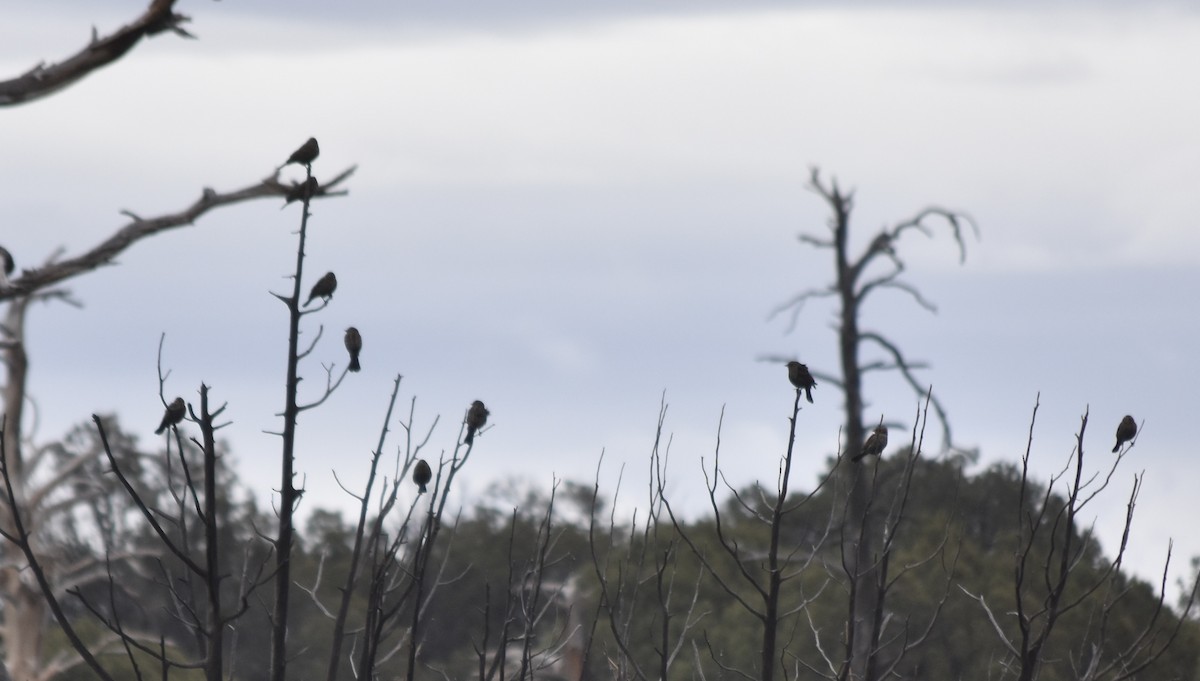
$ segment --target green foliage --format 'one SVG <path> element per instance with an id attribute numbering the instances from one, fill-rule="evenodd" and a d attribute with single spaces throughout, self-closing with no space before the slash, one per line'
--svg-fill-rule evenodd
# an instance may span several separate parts
<path id="1" fill-rule="evenodd" d="M 587 678 L 610 678 L 622 664 L 633 664 L 648 678 L 659 678 L 664 653 L 671 657 L 670 678 L 720 678 L 720 666 L 754 674 L 760 662 L 761 621 L 737 600 L 755 606 L 758 596 L 743 575 L 765 581 L 770 492 L 751 485 L 721 504 L 720 532 L 739 549 L 739 563 L 719 544 L 717 518 L 709 516 L 672 525 L 659 509 L 649 520 L 643 511 L 611 527 L 603 499 L 598 499 L 594 545 L 589 539 L 592 488 L 563 482 L 551 497 L 530 486 L 511 482 L 493 488 L 446 526 L 430 563 L 432 576 L 419 644 L 418 678 L 479 678 L 480 655 L 489 669 L 506 633 L 506 677 L 514 676 L 526 623 L 534 616 L 532 647 L 562 661 L 577 652 L 586 657 Z M 1027 488 L 1022 509 L 1019 469 L 998 464 L 968 476 L 958 461 L 916 459 L 887 577 L 895 581 L 888 595 L 881 659 L 901 678 L 1005 678 L 1013 661 L 975 596 L 983 597 L 1007 638 L 1016 641 L 1014 559 L 1023 536 L 1019 530 L 1046 497 L 1052 512 L 1066 501 L 1039 488 Z M 842 536 L 838 519 L 848 487 L 836 478 L 809 495 L 791 491 L 796 509 L 781 529 L 784 553 L 792 558 L 784 581 L 780 646 L 791 678 L 821 678 L 844 654 L 849 581 L 841 567 Z M 1164 640 L 1178 619 L 1148 584 L 1119 572 L 1105 582 L 1109 560 L 1083 530 L 1071 539 L 1084 549 L 1067 600 L 1093 593 L 1063 615 L 1049 641 L 1040 680 L 1074 679 L 1093 654 L 1112 656 L 1129 647 L 1151 621 L 1156 640 Z M 314 509 L 297 543 L 292 573 L 298 587 L 289 636 L 301 667 L 322 674 L 327 664 L 333 612 L 348 570 L 355 529 L 340 514 Z M 115 610 L 127 626 L 166 637 L 167 645 L 184 658 L 198 650 L 167 587 L 167 575 L 184 573 L 145 527 L 125 521 L 119 526 L 141 529 L 108 534 L 124 548 L 154 554 L 130 563 L 114 563 Z M 228 580 L 261 580 L 270 563 L 267 545 L 255 531 L 273 522 L 246 498 L 233 492 L 221 500 L 222 571 Z M 248 595 L 246 612 L 229 627 L 238 678 L 262 678 L 267 672 L 269 592 L 261 590 Z M 870 512 L 895 519 L 905 490 L 907 452 L 899 452 L 857 472 L 873 477 L 874 501 Z M 1190 621 L 1175 645 L 1135 679 L 1196 678 L 1200 630 Z M 132 456 L 136 442 L 114 438 L 138 464 L 138 483 L 155 505 L 173 505 L 165 454 Z M 1039 569 L 1065 541 L 1062 526 L 1039 534 L 1027 563 Z M 107 584 L 86 584 L 79 593 L 111 618 Z M 77 600 L 68 601 L 84 632 L 99 641 L 102 628 Z M 361 578 L 351 603 L 350 623 L 363 621 L 367 609 L 366 580 Z M 408 615 L 401 613 L 388 637 L 393 652 L 406 649 Z M 1039 571 L 1027 580 L 1026 605 L 1036 607 L 1047 591 Z M 199 546 L 199 525 L 169 528 L 181 546 Z M 402 655 L 392 655 L 379 666 L 380 677 L 402 676 Z M 119 678 L 130 678 L 126 660 L 105 656 Z M 91 446 L 81 430 L 63 444 L 76 449 Z M 220 470 L 224 490 L 238 489 L 232 471 Z M 114 505 L 97 518 L 130 513 Z M 229 589 L 227 609 L 237 609 L 236 589 Z M 923 645 L 903 650 L 929 627 Z M 76 552 L 90 550 L 87 540 L 70 542 Z M 173 678 L 192 678 L 197 672 L 174 670 Z M 344 654 L 356 649 L 354 626 Z M 61 637 L 53 636 L 47 646 L 62 649 Z M 175 584 L 178 593 L 189 593 L 187 584 Z M 703 571 L 703 559 L 719 579 Z M 80 667 L 62 678 L 87 673 Z M 62 536 L 83 537 L 78 528 Z"/>

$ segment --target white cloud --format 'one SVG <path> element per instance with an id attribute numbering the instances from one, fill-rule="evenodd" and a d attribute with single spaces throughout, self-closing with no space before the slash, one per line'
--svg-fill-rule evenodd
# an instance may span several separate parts
<path id="1" fill-rule="evenodd" d="M 345 22 L 320 25 L 228 15 L 216 4 L 196 10 L 200 42 L 155 38 L 115 66 L 42 103 L 5 111 L 0 225 L 32 225 L 0 236 L 24 263 L 63 243 L 78 251 L 113 230 L 122 207 L 146 214 L 180 208 L 208 184 L 223 189 L 259 179 L 310 134 L 322 140 L 319 177 L 359 162 L 349 197 L 316 206 L 309 271 L 336 270 L 342 283 L 335 303 L 319 320 L 335 330 L 355 322 L 364 332 L 364 373 L 312 421 L 305 466 L 316 472 L 373 445 L 383 407 L 371 412 L 399 371 L 426 411 L 445 415 L 439 436 L 448 443 L 469 400 L 487 399 L 497 422 L 479 473 L 590 472 L 601 447 L 637 463 L 648 450 L 658 395 L 667 388 L 683 468 L 710 450 L 718 405 L 729 403 L 730 456 L 755 456 L 745 475 L 771 480 L 783 373 L 753 360 L 762 352 L 797 353 L 833 368 L 829 308 L 813 305 L 790 337 L 763 320 L 772 305 L 830 276 L 824 260 L 795 243 L 796 232 L 822 230 L 825 206 L 802 186 L 813 163 L 859 189 L 855 224 L 867 231 L 909 215 L 929 202 L 970 211 L 984 230 L 963 267 L 946 239 L 911 243 L 909 276 L 944 310 L 937 318 L 884 299 L 869 310 L 871 326 L 882 327 L 935 367 L 924 375 L 944 392 L 960 437 L 1009 458 L 1006 434 L 1021 433 L 1034 391 L 1054 393 L 1066 428 L 1090 399 L 1117 414 L 1130 402 L 1159 417 L 1158 461 L 1182 456 L 1194 365 L 1195 316 L 1179 312 L 1198 260 L 1196 131 L 1200 102 L 1190 95 L 1200 37 L 1200 19 L 1189 15 L 1070 11 L 832 10 L 667 16 L 550 26 L 527 32 L 440 32 L 413 40 Z M 226 390 L 238 416 L 229 432 L 240 461 L 257 466 L 276 405 L 283 313 L 266 291 L 284 286 L 298 212 L 265 205 L 230 209 L 193 228 L 138 244 L 115 267 L 78 281 L 88 309 L 38 308 L 34 322 L 34 391 L 44 396 L 47 434 L 93 410 L 118 409 L 130 424 L 157 421 L 152 349 L 165 329 L 179 394 L 205 379 Z M 820 454 L 836 445 L 837 393 L 823 385 L 813 412 Z M 908 415 L 913 398 L 881 380 L 871 409 Z M 1121 360 L 1150 367 L 1116 389 L 1103 370 Z M 96 363 L 106 348 L 126 348 L 134 368 Z M 324 494 L 314 472 L 308 500 L 341 498 L 331 484 Z M 6 49 L 1 67 L 18 72 L 29 60 Z M 315 359 L 342 361 L 337 337 Z M 32 19 L 38 35 L 60 20 Z"/>

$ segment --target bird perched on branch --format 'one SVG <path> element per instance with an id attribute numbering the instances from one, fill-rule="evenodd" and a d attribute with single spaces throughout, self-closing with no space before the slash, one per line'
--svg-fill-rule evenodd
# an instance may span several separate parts
<path id="1" fill-rule="evenodd" d="M 806 365 L 797 361 L 791 361 L 786 364 L 788 371 L 788 377 L 792 385 L 805 391 L 806 398 L 809 403 L 813 403 L 812 394 L 812 389 L 816 386 L 816 382 Z"/>
<path id="2" fill-rule="evenodd" d="M 315 138 L 310 137 L 305 143 L 293 152 L 284 165 L 295 163 L 309 167 L 319 154 L 319 145 Z"/>
<path id="3" fill-rule="evenodd" d="M 1118 452 L 1123 444 L 1132 440 L 1137 435 L 1137 425 L 1134 419 L 1131 415 L 1125 415 L 1116 429 L 1116 443 L 1112 451 L 1114 453 Z"/>
<path id="4" fill-rule="evenodd" d="M 350 361 L 348 370 L 352 372 L 358 372 L 361 368 L 359 361 L 359 356 L 362 346 L 362 340 L 359 331 L 354 327 L 348 327 L 345 332 L 344 340 L 345 346 L 350 356 Z"/>
<path id="5" fill-rule="evenodd" d="M 310 176 L 304 182 L 296 184 L 288 190 L 285 196 L 285 202 L 284 207 L 295 201 L 302 201 L 310 199 L 315 196 L 319 188 L 319 184 L 316 178 Z"/>
<path id="6" fill-rule="evenodd" d="M 472 445 L 477 431 L 484 426 L 490 413 L 486 408 L 483 402 L 479 400 L 475 400 L 469 409 L 466 416 L 466 422 L 467 432 L 463 442 L 468 445 Z"/>
<path id="7" fill-rule="evenodd" d="M 427 492 L 426 486 L 432 478 L 432 471 L 428 463 L 422 459 L 418 459 L 415 464 L 412 476 L 413 482 L 418 485 L 420 495 Z"/>
<path id="8" fill-rule="evenodd" d="M 9 286 L 9 277 L 13 272 L 15 268 L 15 264 L 11 254 L 7 249 L 0 247 L 0 273 L 0 288 Z"/>
<path id="9" fill-rule="evenodd" d="M 869 436 L 858 454 L 850 459 L 855 462 L 859 461 L 867 456 L 880 456 L 888 443 L 888 428 L 881 424 L 874 429 L 873 433 Z"/>
<path id="10" fill-rule="evenodd" d="M 311 303 L 313 299 L 318 297 L 323 298 L 326 302 L 330 300 L 337 287 L 337 279 L 333 272 L 326 272 L 313 286 L 310 292 L 310 295 L 304 306 L 306 307 Z"/>
<path id="11" fill-rule="evenodd" d="M 181 422 L 186 414 L 186 406 L 182 397 L 176 397 L 167 407 L 159 426 L 155 432 L 156 435 L 162 434 L 168 427 L 174 426 Z"/>

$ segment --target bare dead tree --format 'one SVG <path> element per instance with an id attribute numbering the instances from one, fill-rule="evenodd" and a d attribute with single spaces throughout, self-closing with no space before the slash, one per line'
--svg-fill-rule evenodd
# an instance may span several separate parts
<path id="1" fill-rule="evenodd" d="M 924 396 L 927 389 L 916 379 L 914 371 L 926 365 L 909 360 L 894 342 L 880 332 L 860 329 L 863 305 L 876 290 L 895 290 L 911 296 L 921 307 L 931 311 L 936 309 L 914 286 L 900 278 L 906 267 L 895 248 L 901 239 L 914 232 L 932 237 L 932 223 L 939 221 L 948 227 L 959 249 L 960 261 L 965 260 L 964 227 L 979 232 L 974 222 L 964 213 L 931 206 L 892 226 L 881 228 L 863 251 L 853 253 L 850 241 L 854 193 L 842 191 L 836 180 L 823 181 L 817 168 L 811 170 L 808 187 L 827 203 L 831 212 L 827 235 L 800 234 L 800 243 L 831 251 L 834 257 L 834 281 L 825 287 L 806 289 L 774 309 L 771 317 L 791 310 L 791 329 L 807 301 L 828 297 L 837 301 L 839 309 L 838 340 L 840 364 L 840 377 L 813 370 L 814 377 L 843 390 L 845 409 L 844 439 L 847 448 L 857 451 L 865 439 L 863 377 L 874 371 L 898 371 L 918 396 Z M 861 534 L 846 538 L 853 550 L 846 571 L 856 576 L 856 609 L 851 618 L 851 664 L 846 679 L 873 680 L 868 669 L 872 646 L 872 622 L 880 607 L 870 596 L 879 592 L 871 586 L 880 582 L 875 570 L 861 567 L 872 565 L 871 547 L 879 544 L 879 527 L 860 523 Z M 868 476 L 852 474 L 846 514 L 849 523 L 866 515 L 870 493 Z M 946 446 L 953 444 L 945 409 L 934 395 L 930 401 L 941 423 Z M 885 359 L 864 361 L 861 356 L 865 346 L 881 352 Z"/>
<path id="2" fill-rule="evenodd" d="M 599 591 L 597 618 L 602 613 L 617 649 L 605 656 L 618 681 L 670 678 L 671 668 L 684 650 L 691 634 L 708 613 L 697 611 L 703 573 L 699 572 L 696 582 L 679 598 L 675 592 L 678 575 L 679 541 L 670 522 L 663 523 L 663 501 L 659 495 L 664 485 L 660 477 L 665 469 L 656 458 L 651 461 L 651 477 L 646 519 L 640 527 L 636 511 L 626 530 L 620 527 L 616 515 L 620 492 L 620 482 L 613 494 L 606 535 L 602 540 L 597 531 L 597 511 L 599 507 L 599 478 L 603 457 L 598 464 L 589 515 L 589 543 L 592 565 Z M 647 662 L 639 661 L 633 650 L 635 638 L 652 634 L 655 640 L 655 658 Z M 665 409 L 660 411 L 659 432 L 665 415 Z M 651 620 L 658 625 L 652 630 L 647 625 Z"/>
<path id="3" fill-rule="evenodd" d="M 36 592 L 46 596 L 44 602 L 73 649 L 77 652 L 87 665 L 102 681 L 114 681 L 112 677 L 93 654 L 65 613 L 34 547 L 33 539 L 23 515 L 22 504 L 17 489 L 14 485 L 15 473 L 11 468 L 6 445 L 7 441 L 7 419 L 0 419 L 0 425 L 6 437 L 0 440 L 0 476 L 4 484 L 4 506 L 7 512 L 6 525 L 0 529 L 0 536 L 12 544 L 23 554 L 26 564 L 36 583 Z"/>
<path id="4" fill-rule="evenodd" d="M 784 525 L 811 501 L 824 484 L 833 479 L 837 464 L 814 490 L 794 501 L 788 498 L 795 452 L 797 423 L 804 391 L 797 387 L 791 414 L 787 449 L 780 459 L 779 471 L 774 490 L 770 493 L 760 487 L 758 504 L 746 500 L 726 481 L 725 486 L 736 504 L 751 518 L 763 524 L 769 531 L 768 546 L 763 550 L 745 546 L 726 533 L 716 491 L 725 474 L 720 467 L 720 430 L 724 416 L 722 412 L 711 471 L 705 469 L 706 485 L 720 552 L 717 556 L 708 556 L 674 510 L 663 489 L 663 475 L 659 474 L 656 492 L 675 530 L 699 561 L 705 573 L 728 596 L 759 623 L 760 655 L 757 671 L 725 669 L 742 677 L 773 681 L 781 668 L 782 656 L 778 644 L 781 622 L 806 607 L 803 602 L 792 612 L 781 611 L 783 584 L 802 575 L 820 555 L 820 549 L 833 526 L 831 516 L 818 534 L 793 546 L 784 546 L 781 540 Z M 662 414 L 653 457 L 659 463 Z M 720 563 L 731 571 L 735 578 L 728 578 Z M 709 646 L 713 661 L 718 658 Z"/>
<path id="5" fill-rule="evenodd" d="M 1029 479 L 1029 466 L 1039 401 L 1034 407 L 1021 469 L 1020 496 L 1017 517 L 1018 540 L 1013 571 L 1013 600 L 1009 614 L 1014 623 L 1008 627 L 984 597 L 960 586 L 964 593 L 978 602 L 1010 659 L 1003 666 L 1006 675 L 1024 681 L 1038 679 L 1048 659 L 1067 658 L 1072 664 L 1074 677 L 1090 681 L 1134 679 L 1160 658 L 1178 637 L 1197 596 L 1200 578 L 1191 584 L 1181 614 L 1172 622 L 1159 622 L 1164 612 L 1166 579 L 1171 553 L 1168 547 L 1157 604 L 1140 629 L 1119 647 L 1115 646 L 1108 625 L 1128 591 L 1120 571 L 1128 543 L 1142 476 L 1136 474 L 1126 506 L 1122 537 L 1115 556 L 1096 565 L 1091 555 L 1096 544 L 1092 528 L 1081 523 L 1081 512 L 1109 487 L 1118 467 L 1133 446 L 1124 448 L 1095 472 L 1084 477 L 1084 441 L 1089 416 L 1086 410 L 1075 437 L 1075 446 L 1064 468 L 1054 475 L 1039 497 Z M 1088 639 L 1077 642 L 1075 651 L 1050 652 L 1050 637 L 1066 614 L 1087 607 L 1093 608 Z M 1065 484 L 1065 500 L 1054 494 L 1059 482 Z"/>
<path id="6" fill-rule="evenodd" d="M 321 312 L 329 303 L 329 297 L 317 307 L 307 309 L 303 303 L 304 268 L 311 201 L 317 195 L 311 192 L 303 192 L 301 217 L 298 233 L 295 265 L 292 275 L 292 289 L 290 294 L 272 294 L 285 305 L 288 313 L 288 340 L 284 408 L 279 415 L 283 417 L 283 430 L 277 433 L 282 443 L 277 534 L 272 544 L 276 562 L 274 573 L 275 586 L 272 618 L 271 681 L 285 681 L 288 658 L 287 637 L 292 586 L 291 565 L 295 531 L 294 518 L 301 492 L 295 485 L 295 448 L 299 415 L 324 403 L 336 390 L 347 375 L 349 367 L 344 368 L 337 378 L 333 378 L 333 366 L 327 367 L 325 384 L 319 395 L 306 403 L 299 402 L 300 362 L 311 354 L 322 336 L 323 326 L 315 335 L 308 347 L 300 349 L 300 324 L 303 316 Z M 305 164 L 306 174 L 305 185 L 312 179 L 312 162 Z"/>
<path id="7" fill-rule="evenodd" d="M 166 550 L 184 566 L 185 575 L 167 575 L 163 583 L 179 606 L 178 612 L 191 631 L 200 659 L 183 661 L 170 658 L 137 635 L 130 634 L 116 617 L 108 618 L 79 592 L 75 593 L 104 625 L 119 636 L 125 645 L 138 650 L 168 669 L 203 668 L 207 681 L 219 681 L 224 678 L 227 662 L 224 645 L 227 628 L 248 610 L 248 594 L 263 582 L 257 580 L 236 589 L 236 604 L 228 609 L 222 596 L 228 576 L 222 572 L 220 553 L 218 501 L 225 490 L 218 489 L 216 463 L 217 457 L 215 433 L 221 426 L 215 422 L 226 407 L 211 410 L 208 403 L 209 386 L 200 385 L 200 410 L 191 412 L 192 419 L 201 429 L 201 440 L 190 440 L 201 452 L 202 469 L 194 472 L 184 451 L 184 439 L 177 429 L 173 430 L 183 485 L 176 497 L 176 515 L 166 515 L 138 493 L 113 455 L 101 419 L 95 419 L 112 470 Z M 199 551 L 192 551 L 188 526 L 192 520 L 200 525 L 203 541 Z M 137 659 L 130 654 L 133 669 L 138 669 Z M 175 528 L 177 539 L 168 530 L 168 525 Z"/>
<path id="8" fill-rule="evenodd" d="M 341 589 L 341 597 L 334 620 L 334 629 L 331 638 L 331 649 L 327 680 L 335 681 L 338 676 L 338 669 L 341 663 L 341 650 L 344 640 L 351 600 L 354 594 L 366 543 L 365 534 L 368 527 L 368 515 L 379 464 L 388 432 L 393 410 L 402 378 L 398 375 L 395 380 L 377 447 L 372 454 L 367 483 L 361 495 L 353 494 L 360 501 L 360 512 L 351 553 L 351 561 L 344 585 Z M 401 471 L 389 482 L 385 481 L 381 492 L 382 506 L 377 518 L 384 518 L 397 500 L 400 481 L 405 477 L 415 458 L 415 451 L 406 461 Z M 370 524 L 373 534 L 369 541 L 372 545 L 379 541 L 381 522 Z M 311 592 L 316 600 L 316 585 Z"/>

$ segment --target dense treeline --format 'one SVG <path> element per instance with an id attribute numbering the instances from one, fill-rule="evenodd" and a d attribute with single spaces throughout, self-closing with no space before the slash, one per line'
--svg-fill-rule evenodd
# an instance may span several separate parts
<path id="1" fill-rule="evenodd" d="M 535 619 L 530 643 L 540 678 L 575 678 L 572 666 L 585 666 L 584 678 L 609 678 L 624 655 L 653 678 L 664 641 L 676 650 L 669 675 L 680 678 L 720 678 L 720 669 L 754 669 L 759 650 L 754 621 L 714 579 L 706 578 L 697 555 L 718 556 L 716 519 L 709 514 L 646 530 L 646 509 L 612 509 L 602 490 L 574 481 L 540 489 L 534 480 L 496 485 L 446 525 L 432 561 L 437 577 L 425 610 L 418 648 L 419 678 L 478 678 L 481 652 L 489 669 L 499 640 L 507 627 L 509 676 L 519 663 L 526 620 Z M 1010 462 L 967 473 L 962 459 L 917 459 L 912 471 L 904 538 L 891 565 L 911 567 L 888 599 L 884 640 L 899 621 L 933 625 L 924 644 L 907 653 L 895 670 L 900 679 L 1000 678 L 1010 659 L 975 597 L 985 598 L 1008 636 L 1015 636 L 1013 570 L 1020 543 L 1021 470 Z M 838 515 L 846 489 L 834 478 L 804 499 L 780 535 L 789 552 L 807 555 L 783 592 L 783 645 L 797 678 L 822 678 L 822 651 L 842 644 L 848 581 L 838 569 Z M 164 575 L 179 574 L 145 527 L 132 522 L 119 494 L 95 494 L 90 517 L 75 516 L 81 527 L 62 527 L 62 551 L 82 553 L 98 550 L 82 526 L 103 528 L 113 554 L 142 554 L 137 560 L 112 562 L 119 593 L 110 600 L 101 581 L 84 588 L 90 603 L 110 604 L 130 629 L 164 634 L 166 644 L 186 653 L 198 650 L 193 632 L 180 624 L 180 604 L 163 582 Z M 301 668 L 326 668 L 332 605 L 345 578 L 355 526 L 339 514 L 317 509 L 309 513 L 292 559 L 298 596 L 289 633 Z M 1114 652 L 1132 647 L 1160 603 L 1155 586 L 1121 573 L 1109 588 L 1125 593 L 1112 612 L 1101 613 L 1101 598 L 1066 613 L 1052 636 L 1039 679 L 1076 679 L 1101 626 L 1108 628 L 1104 644 Z M 261 565 L 268 546 L 255 532 L 272 521 L 240 489 L 232 470 L 221 469 L 222 488 L 232 491 L 222 502 L 224 574 L 236 581 L 247 565 Z M 713 561 L 733 584 L 736 570 L 761 571 L 768 526 L 759 520 L 770 496 L 751 486 L 721 500 L 720 530 L 750 557 L 740 566 Z M 231 653 L 237 678 L 261 678 L 268 673 L 269 609 L 252 602 L 236 626 Z M 163 508 L 174 504 L 166 454 L 147 454 L 109 418 L 122 461 L 138 471 L 139 486 Z M 1200 662 L 1200 628 L 1189 622 L 1172 648 L 1135 678 L 1194 679 Z M 874 477 L 877 498 L 890 499 L 904 485 L 907 454 L 903 449 L 862 471 Z M 1072 540 L 1086 547 L 1079 561 L 1079 584 L 1090 584 L 1109 564 L 1100 547 L 1079 531 Z M 1032 560 L 1038 565 L 1067 538 L 1058 531 L 1040 536 Z M 91 429 L 82 425 L 63 441 L 65 449 L 95 447 Z M 1177 623 L 1177 612 L 1158 615 L 1151 636 L 1165 640 Z M 378 669 L 381 676 L 401 675 L 404 656 L 392 655 Z M 406 645 L 407 632 L 400 626 L 388 639 L 397 651 Z M 1025 490 L 1026 517 L 1045 491 Z M 364 584 L 352 607 L 363 609 L 368 602 Z M 79 667 L 68 678 L 90 678 L 88 670 Z M 1045 596 L 1045 584 L 1034 583 L 1035 599 Z M 110 476 L 96 473 L 97 485 L 111 484 Z M 698 553 L 681 540 L 681 533 L 693 538 Z M 1067 500 L 1052 494 L 1051 506 L 1061 507 Z M 872 512 L 889 513 L 887 503 L 874 506 Z M 613 633 L 628 624 L 626 641 Z M 657 594 L 670 592 L 665 610 Z M 663 638 L 664 611 L 671 617 Z"/>

